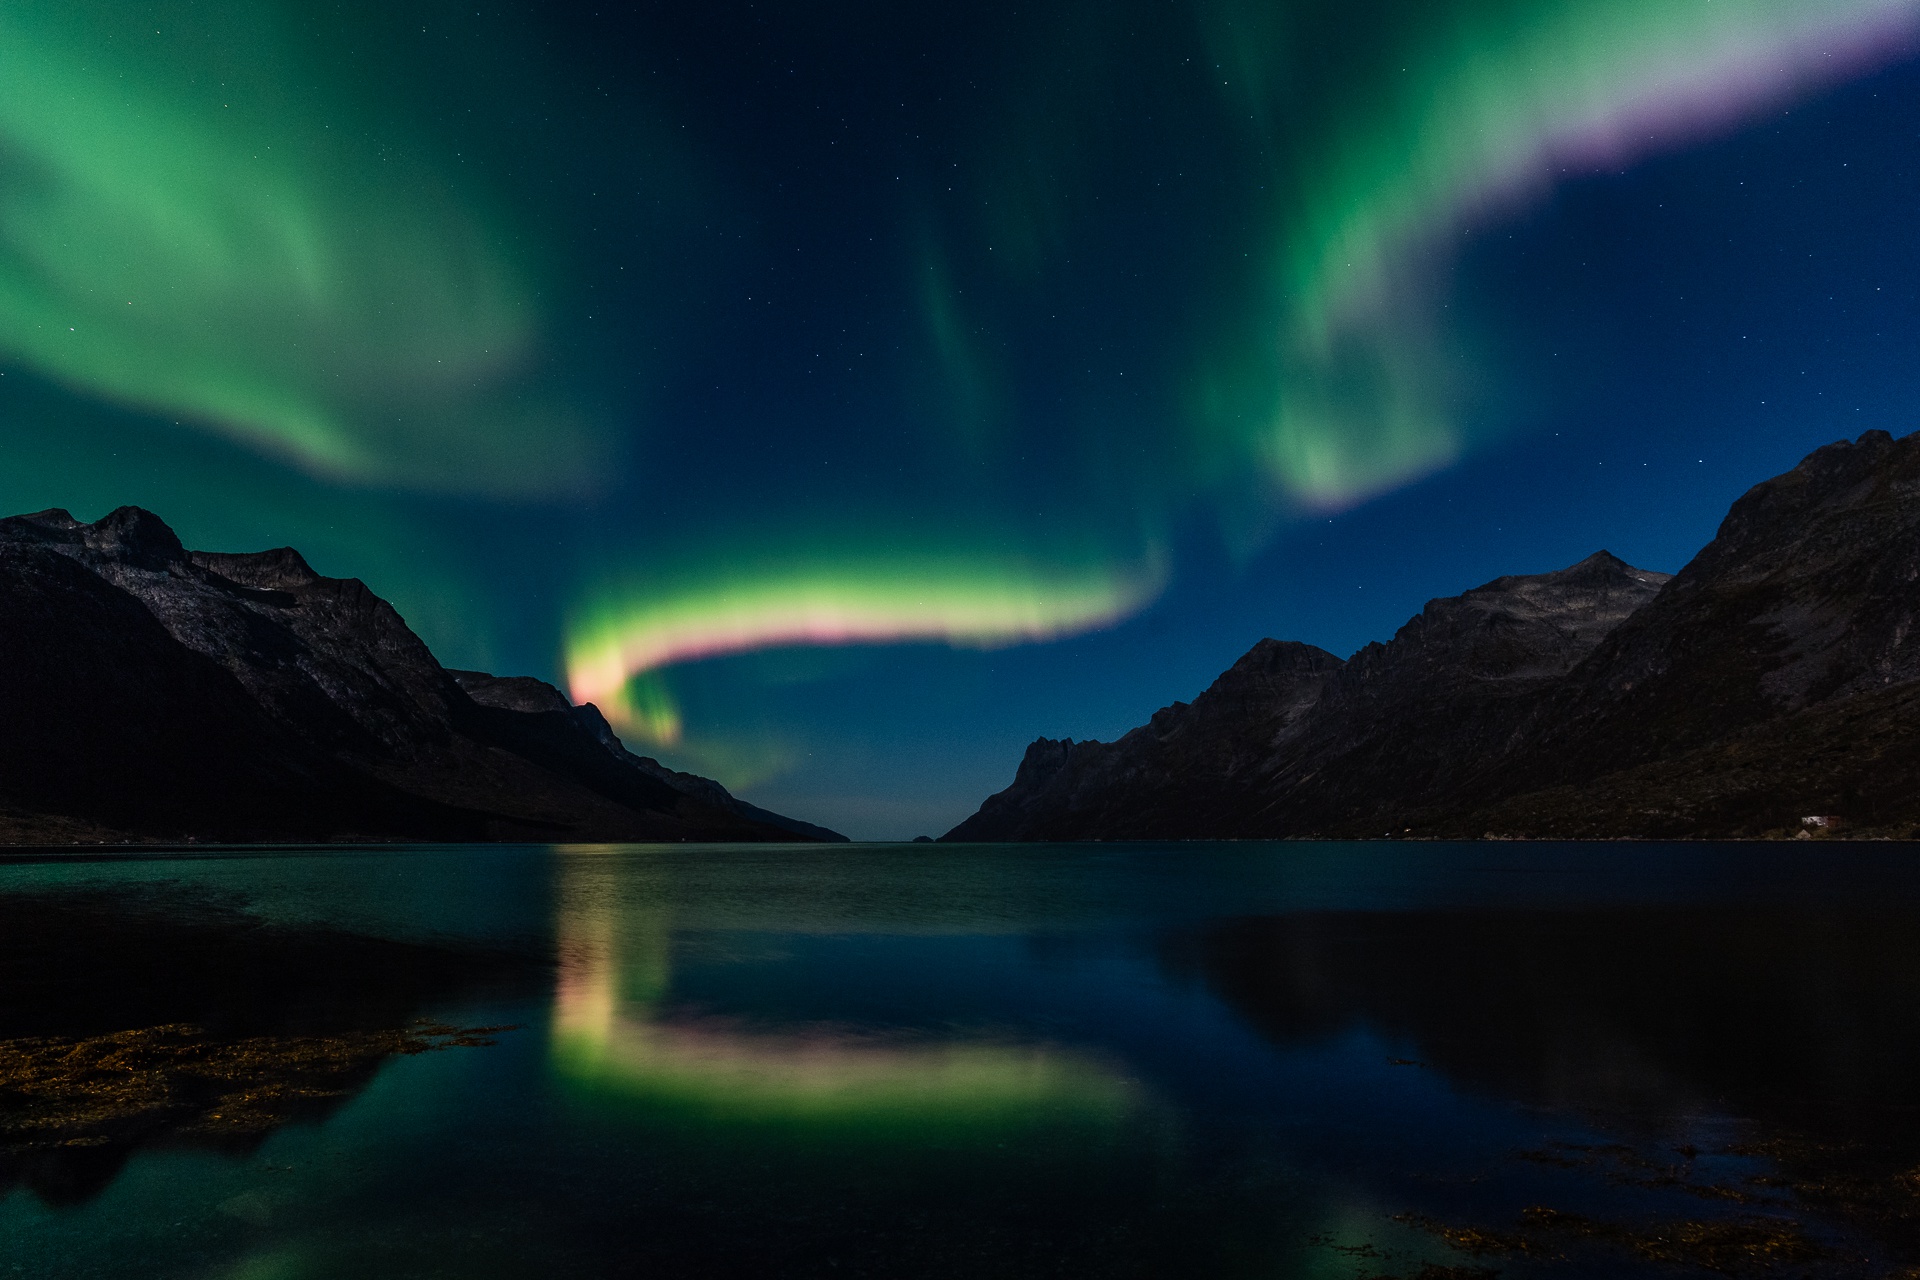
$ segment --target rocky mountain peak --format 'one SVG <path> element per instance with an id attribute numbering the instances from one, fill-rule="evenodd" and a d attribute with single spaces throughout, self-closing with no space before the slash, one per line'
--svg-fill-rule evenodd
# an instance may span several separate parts
<path id="1" fill-rule="evenodd" d="M 1042 737 L 1029 744 L 1016 771 L 1015 785 L 1034 788 L 1043 786 L 1066 767 L 1076 745 L 1071 738 L 1055 740 Z"/>
<path id="2" fill-rule="evenodd" d="M 1816 450 L 1792 470 L 1756 486 L 1734 503 L 1716 538 L 1675 576 L 1638 569 L 1603 551 L 1553 573 L 1505 576 L 1456 596 L 1432 601 L 1387 642 L 1367 645 L 1346 662 L 1263 640 L 1189 706 L 1176 703 L 1112 745 L 1079 743 L 1052 772 L 1028 766 L 949 839 L 1193 838 L 1519 830 L 1542 834 L 1735 834 L 1783 830 L 1807 813 L 1920 823 L 1911 780 L 1920 765 L 1920 438 L 1875 431 Z"/>
<path id="3" fill-rule="evenodd" d="M 746 805 L 709 780 L 673 772 L 626 752 L 596 709 L 571 706 L 557 690 L 537 680 L 460 673 L 479 696 L 471 696 L 388 603 L 357 580 L 323 577 L 290 547 L 250 554 L 188 552 L 165 522 L 141 508 L 123 507 L 88 525 L 59 510 L 0 520 L 0 838 L 32 830 L 40 838 L 272 840 L 357 839 L 837 839 L 833 833 Z"/>
<path id="4" fill-rule="evenodd" d="M 175 532 L 159 517 L 139 507 L 125 506 L 116 509 L 92 524 L 79 526 L 85 547 L 101 556 L 147 569 L 160 570 L 187 560 L 186 550 Z"/>
<path id="5" fill-rule="evenodd" d="M 1736 502 L 1716 536 L 1651 604 L 1611 636 L 1581 675 L 1579 696 L 1570 695 L 1565 717 L 1610 741 L 1630 739 L 1650 714 L 1677 741 L 1695 741 L 1777 713 L 1920 677 L 1920 603 L 1913 584 L 1920 579 L 1920 434 L 1895 440 L 1883 431 L 1869 431 L 1857 440 L 1824 446 L 1787 473 L 1756 485 Z"/>
<path id="6" fill-rule="evenodd" d="M 0 527 L 13 526 L 27 526 L 49 533 L 58 533 L 77 530 L 81 523 L 65 509 L 52 508 L 40 512 L 10 517 L 0 521 Z"/>
<path id="7" fill-rule="evenodd" d="M 449 673 L 464 692 L 476 702 L 486 706 L 527 713 L 572 710 L 572 704 L 557 687 L 533 677 L 501 677 L 482 672 L 449 669 Z"/>
<path id="8" fill-rule="evenodd" d="M 238 584 L 262 590 L 289 591 L 318 584 L 323 579 L 294 548 L 283 547 L 255 553 L 224 553 L 194 552 L 190 554 L 194 563 Z"/>
<path id="9" fill-rule="evenodd" d="M 1481 681 L 1534 682 L 1562 676 L 1606 635 L 1663 588 L 1670 575 L 1636 568 L 1602 550 L 1567 568 L 1535 575 L 1506 575 L 1457 596 L 1432 600 L 1386 644 L 1369 646 L 1355 657 L 1354 679 L 1393 686 L 1410 679 L 1428 688 Z"/>
<path id="10" fill-rule="evenodd" d="M 1172 837 L 1245 834 L 1273 824 L 1266 795 L 1324 775 L 1341 757 L 1372 761 L 1356 770 L 1391 769 L 1398 786 L 1435 791 L 1451 784 L 1476 745 L 1509 737 L 1530 706 L 1526 696 L 1562 678 L 1616 625 L 1663 588 L 1668 575 L 1638 569 L 1603 551 L 1572 566 L 1546 574 L 1505 576 L 1456 597 L 1432 600 L 1388 642 L 1368 645 L 1346 662 L 1318 646 L 1269 638 L 1259 641 L 1190 704 L 1176 701 L 1112 744 L 1041 738 L 1029 746 L 1012 783 L 945 838 L 956 840 Z M 1333 810 L 1349 810 L 1363 802 L 1338 786 L 1322 801 Z"/>

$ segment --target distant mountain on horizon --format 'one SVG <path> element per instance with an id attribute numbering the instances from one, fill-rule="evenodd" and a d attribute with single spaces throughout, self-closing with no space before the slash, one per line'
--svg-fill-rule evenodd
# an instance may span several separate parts
<path id="1" fill-rule="evenodd" d="M 559 690 L 537 679 L 445 670 L 394 609 L 357 580 L 321 577 L 290 547 L 247 555 L 188 551 L 159 516 L 124 506 L 89 525 L 58 509 L 0 520 L 0 843 L 428 841 L 749 841 L 844 840 L 839 834 L 744 803 L 711 780 L 677 772 L 627 751 L 595 707 L 572 705 Z"/>
<path id="2" fill-rule="evenodd" d="M 1920 837 L 1920 437 L 1874 432 L 1816 450 L 1791 471 L 1757 485 L 1736 501 L 1712 542 L 1673 577 L 1633 568 L 1604 551 L 1557 573 L 1509 577 L 1428 605 L 1388 642 L 1368 645 L 1346 661 L 1310 645 L 1264 639 L 1190 704 L 1177 702 L 1113 743 L 1039 739 L 1029 747 L 1012 784 L 942 838 L 947 841 L 1432 837 L 1659 838 L 1827 835 Z"/>

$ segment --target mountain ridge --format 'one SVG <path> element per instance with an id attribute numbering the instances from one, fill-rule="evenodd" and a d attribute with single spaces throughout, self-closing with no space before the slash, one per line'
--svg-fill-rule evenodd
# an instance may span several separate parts
<path id="1" fill-rule="evenodd" d="M 1556 573 L 1505 577 L 1428 605 L 1386 642 L 1369 644 L 1344 661 L 1312 646 L 1264 639 L 1191 704 L 1175 703 L 1113 743 L 1034 742 L 1010 785 L 942 838 L 946 841 L 1511 835 L 1581 837 L 1795 834 L 1806 816 L 1840 816 L 1860 830 L 1901 830 L 1920 822 L 1920 804 L 1898 799 L 1900 761 L 1920 761 L 1920 735 L 1903 717 L 1920 670 L 1920 437 L 1871 432 L 1824 447 L 1736 500 L 1710 544 L 1674 576 L 1636 569 L 1603 551 Z"/>
<path id="2" fill-rule="evenodd" d="M 269 843 L 338 840 L 809 840 L 842 838 L 830 831 L 749 806 L 712 781 L 679 774 L 627 751 L 595 708 L 571 706 L 555 688 L 522 676 L 505 681 L 520 694 L 540 683 L 551 704 L 534 710 L 471 695 L 388 603 L 358 580 L 321 576 L 291 547 L 244 554 L 189 551 L 159 516 L 124 506 L 88 525 L 60 509 L 0 519 L 0 841 L 56 843 L 143 840 Z"/>

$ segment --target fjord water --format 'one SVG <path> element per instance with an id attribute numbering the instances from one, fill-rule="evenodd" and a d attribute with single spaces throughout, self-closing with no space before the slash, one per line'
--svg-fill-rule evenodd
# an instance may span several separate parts
<path id="1" fill-rule="evenodd" d="M 160 1133 L 87 1166 L 85 1151 L 27 1153 L 0 1188 L 0 1273 L 44 1277 L 1069 1276 L 1671 1275 L 1670 1266 L 1891 1275 L 1914 1262 L 1912 1171 L 1920 1153 L 1920 860 L 1908 845 L 1374 844 L 475 848 L 471 847 L 15 857 L 0 863 L 0 901 L 239 921 L 248 938 L 388 939 L 484 959 L 487 981 L 410 984 L 336 974 L 308 1023 L 358 999 L 386 1016 L 500 1027 L 491 1044 L 392 1058 L 345 1099 L 241 1143 Z M 186 998 L 172 978 L 47 997 L 19 951 L 7 952 L 8 1037 L 65 1033 L 18 1010 L 98 1002 L 88 1033 L 139 1026 L 144 1001 Z"/>

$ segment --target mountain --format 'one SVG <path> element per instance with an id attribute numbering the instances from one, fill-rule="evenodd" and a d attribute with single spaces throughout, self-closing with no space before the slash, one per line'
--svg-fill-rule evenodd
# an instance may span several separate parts
<path id="1" fill-rule="evenodd" d="M 1433 601 L 1385 644 L 1371 644 L 1346 661 L 1309 645 L 1263 640 L 1191 704 L 1176 703 L 1114 743 L 1037 740 L 1010 785 L 944 840 L 1035 840 L 1498 835 L 1584 837 L 1764 836 L 1802 832 L 1810 815 L 1863 833 L 1906 834 L 1920 826 L 1920 582 L 1920 437 L 1873 432 L 1817 450 L 1791 472 L 1758 485 L 1735 503 L 1714 540 L 1673 578 L 1631 567 L 1603 551 L 1558 573 L 1500 579 L 1454 598 Z"/>
<path id="2" fill-rule="evenodd" d="M 1604 551 L 1555 574 L 1502 578 L 1455 598 L 1432 601 L 1387 644 L 1371 644 L 1346 661 L 1308 644 L 1263 640 L 1190 704 L 1176 703 L 1114 743 L 1039 740 L 1030 747 L 1011 788 L 989 799 L 975 816 L 945 837 L 953 840 L 1230 838 L 1311 833 L 1375 811 L 1378 797 L 1391 794 L 1404 803 L 1447 796 L 1488 754 L 1497 754 L 1527 719 L 1537 696 L 1552 688 L 1618 624 L 1657 593 L 1667 576 L 1632 568 Z"/>
<path id="3" fill-rule="evenodd" d="M 635 770 L 700 803 L 754 823 L 774 827 L 801 839 L 843 843 L 848 837 L 820 826 L 781 815 L 737 799 L 717 781 L 667 768 L 656 760 L 629 752 L 599 710 L 592 703 L 575 707 L 557 687 L 531 677 L 501 677 L 475 671 L 453 670 L 447 672 L 475 703 L 521 716 L 530 715 L 552 726 L 550 736 L 582 755 L 582 766 L 605 770 L 603 755 L 612 759 L 618 769 Z M 582 732 L 592 747 L 582 741 Z"/>
<path id="4" fill-rule="evenodd" d="M 54 843 L 131 840 L 258 842 L 417 840 L 639 841 L 837 839 L 836 834 L 746 805 L 715 782 L 679 774 L 626 751 L 594 707 L 575 707 L 543 681 L 446 671 L 392 607 L 357 580 L 321 577 L 291 548 L 241 555 L 187 551 L 165 522 L 140 508 L 124 507 L 89 525 L 58 510 L 0 520 L 0 841 Z"/>

